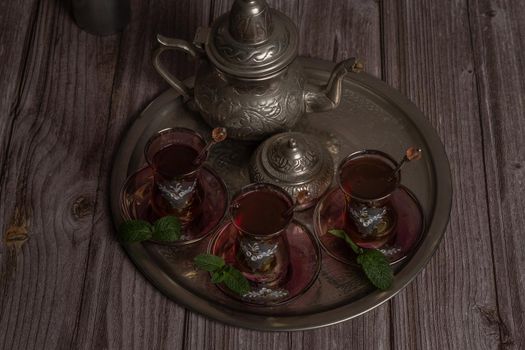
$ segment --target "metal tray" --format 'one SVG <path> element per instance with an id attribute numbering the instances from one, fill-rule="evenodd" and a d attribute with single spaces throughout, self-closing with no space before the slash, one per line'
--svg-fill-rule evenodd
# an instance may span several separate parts
<path id="1" fill-rule="evenodd" d="M 360 149 L 380 149 L 396 157 L 401 156 L 408 145 L 421 145 L 425 155 L 421 161 L 412 163 L 404 170 L 402 183 L 410 189 L 419 200 L 425 216 L 426 228 L 419 245 L 408 259 L 394 266 L 396 273 L 393 286 L 387 291 L 374 290 L 357 268 L 342 264 L 323 252 L 321 272 L 318 279 L 304 295 L 288 304 L 270 307 L 250 306 L 229 298 L 210 282 L 207 273 L 195 270 L 192 261 L 194 256 L 207 250 L 211 235 L 199 243 L 184 247 L 169 247 L 149 242 L 123 246 L 134 263 L 158 289 L 181 305 L 209 317 L 232 325 L 259 330 L 295 330 L 310 329 L 334 324 L 360 315 L 390 299 L 409 283 L 427 263 L 438 246 L 449 220 L 452 193 L 449 163 L 442 144 L 424 115 L 405 97 L 381 81 L 365 73 L 345 78 L 341 105 L 334 111 L 306 115 L 294 129 L 315 135 L 328 148 L 336 165 L 345 155 Z M 208 134 L 209 129 L 196 113 L 190 111 L 177 93 L 170 89 L 154 100 L 133 123 L 123 139 L 113 165 L 110 199 L 114 223 L 118 226 L 122 220 L 119 205 L 119 193 L 126 178 L 145 163 L 143 152 L 145 144 L 152 134 L 166 127 L 184 126 L 196 129 Z M 230 194 L 249 182 L 246 164 L 257 144 L 228 140 L 213 150 L 209 164 L 223 177 Z M 318 83 L 327 82 L 333 63 L 300 57 L 309 81 Z M 296 216 L 295 218 L 312 230 L 313 208 Z"/>

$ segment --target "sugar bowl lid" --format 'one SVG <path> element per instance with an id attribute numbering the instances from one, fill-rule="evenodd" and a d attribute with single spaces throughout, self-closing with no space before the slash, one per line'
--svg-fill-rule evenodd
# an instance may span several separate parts
<path id="1" fill-rule="evenodd" d="M 297 55 L 298 39 L 298 33 L 295 24 L 283 13 L 270 8 L 264 0 L 236 0 L 233 4 L 230 12 L 219 17 L 213 24 L 205 46 L 208 57 L 216 67 L 225 72 L 239 77 L 250 78 L 264 77 L 277 72 L 291 63 Z"/>
<path id="2" fill-rule="evenodd" d="M 305 209 L 312 206 L 321 197 L 331 184 L 334 172 L 334 164 L 331 156 L 327 150 L 312 136 L 297 132 L 286 132 L 273 136 L 262 143 L 257 149 L 252 157 L 250 164 L 250 179 L 255 182 L 269 182 L 280 186 L 284 189 L 295 199 L 298 193 L 305 190 L 309 191 L 309 198 L 299 209 Z"/>

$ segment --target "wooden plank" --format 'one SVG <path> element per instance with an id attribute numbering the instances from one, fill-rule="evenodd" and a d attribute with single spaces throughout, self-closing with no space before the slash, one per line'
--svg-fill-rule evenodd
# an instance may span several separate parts
<path id="1" fill-rule="evenodd" d="M 525 49 L 525 24 L 523 20 L 525 13 L 525 6 L 524 2 L 479 0 L 469 2 L 469 13 L 475 62 L 474 72 L 478 79 L 481 120 L 483 135 L 484 163 L 487 176 L 486 183 L 490 216 L 490 229 L 493 248 L 498 305 L 498 309 L 485 311 L 487 321 L 499 327 L 502 348 L 510 348 L 521 349 L 525 348 L 525 336 L 523 329 L 525 322 L 525 272 L 525 252 L 523 248 L 525 219 L 523 215 L 525 191 L 525 144 L 522 139 L 525 134 L 525 85 L 523 81 L 525 74 L 525 61 L 522 54 Z"/>
<path id="2" fill-rule="evenodd" d="M 0 348 L 8 349 L 69 347 L 82 297 L 82 287 L 87 260 L 88 247 L 94 221 L 95 195 L 99 181 L 99 171 L 103 150 L 98 147 L 105 134 L 111 96 L 106 93 L 111 89 L 118 45 L 118 37 L 97 38 L 82 32 L 73 24 L 63 3 L 58 1 L 44 0 L 38 2 L 35 23 L 30 32 L 26 62 L 20 65 L 16 112 L 19 117 L 14 118 L 11 139 L 5 160 L 8 171 L 1 181 L 2 203 L 0 210 L 2 233 L 17 232 L 27 239 L 21 248 L 10 250 L 18 243 L 8 241 L 6 250 L 16 252 L 15 268 L 12 279 L 3 280 L 0 298 Z"/>
<path id="3" fill-rule="evenodd" d="M 151 4 L 155 8 L 139 7 L 142 2 L 133 3 L 132 27 L 123 35 L 119 63 L 127 67 L 113 82 L 119 36 L 101 39 L 79 31 L 72 23 L 65 10 L 44 2 L 38 17 L 37 37 L 32 44 L 35 52 L 24 85 L 33 84 L 24 93 L 33 95 L 26 102 L 23 127 L 17 135 L 13 153 L 22 159 L 42 161 L 52 168 L 58 164 L 56 182 L 44 177 L 45 191 L 40 183 L 30 193 L 59 196 L 48 204 L 33 210 L 29 229 L 30 243 L 22 258 L 24 270 L 3 293 L 1 327 L 3 344 L 7 347 L 50 346 L 58 342 L 60 347 L 105 347 L 142 348 L 147 345 L 171 348 L 175 344 L 182 344 L 182 334 L 184 311 L 153 288 L 130 263 L 115 240 L 106 202 L 108 176 L 114 149 L 123 127 L 150 100 L 167 87 L 152 69 L 150 59 L 156 32 L 173 32 L 173 24 L 180 25 L 179 19 L 193 14 L 198 17 L 194 5 L 173 7 L 169 4 Z M 10 164 L 9 168 L 22 167 L 3 188 L 14 197 L 45 168 L 39 163 L 32 167 L 22 164 Z M 42 197 L 25 199 L 31 195 L 23 192 L 20 205 L 31 207 L 31 202 L 42 204 Z M 179 72 L 183 71 L 184 60 L 178 57 L 167 64 Z M 41 140 L 28 151 L 22 150 L 27 137 Z M 20 212 L 25 224 L 27 212 L 5 207 L 4 218 L 10 212 Z M 58 226 L 54 224 L 57 207 L 67 215 L 58 217 Z M 52 113 L 54 119 L 46 125 L 44 135 L 40 129 Z M 66 106 L 61 106 L 64 95 L 69 98 Z M 69 136 L 67 144 L 59 142 L 65 135 Z M 41 235 L 44 227 L 51 229 L 46 236 Z M 37 300 L 37 309 L 32 314 L 33 300 Z M 53 148 L 58 154 L 50 157 L 48 153 Z M 64 155 L 81 157 L 64 160 Z M 45 85 L 49 91 L 40 97 Z M 152 17 L 143 17 L 148 12 L 153 12 Z M 112 88 L 114 93 L 112 105 L 110 101 Z M 59 107 L 60 118 L 54 116 Z M 188 31 L 193 29 L 186 20 Z M 106 136 L 108 125 L 113 127 Z M 37 333 L 28 337 L 29 330 Z M 64 63 L 55 67 L 54 61 Z M 61 254 L 55 258 L 58 247 Z M 49 48 L 48 42 L 57 43 Z M 67 244 L 72 239 L 73 248 Z"/>
<path id="4" fill-rule="evenodd" d="M 163 1 L 147 2 L 136 0 L 132 2 L 132 18 L 121 39 L 117 65 L 118 69 L 112 89 L 107 92 L 112 98 L 107 138 L 101 147 L 104 151 L 100 174 L 101 183 L 97 195 L 97 203 L 101 203 L 97 209 L 90 249 L 81 309 L 74 344 L 77 348 L 120 348 L 127 349 L 162 348 L 171 349 L 184 347 L 184 334 L 186 311 L 176 303 L 164 296 L 147 281 L 124 253 L 116 240 L 107 202 L 109 179 L 112 168 L 112 160 L 120 139 L 124 135 L 126 128 L 148 103 L 169 87 L 151 66 L 151 54 L 157 45 L 155 38 L 157 33 L 192 41 L 197 26 L 207 25 L 209 13 L 208 1 Z M 183 55 L 167 54 L 165 60 L 167 66 L 178 76 L 192 75 L 192 63 Z"/>
<path id="5" fill-rule="evenodd" d="M 19 115 L 19 93 L 22 88 L 19 84 L 23 81 L 20 76 L 22 72 L 21 68 L 25 66 L 25 61 L 29 48 L 30 39 L 34 28 L 35 18 L 37 8 L 35 0 L 29 0 L 16 2 L 6 1 L 0 3 L 0 63 L 0 87 L 2 92 L 0 96 L 0 180 L 4 177 L 7 170 L 6 163 L 4 162 L 11 138 L 13 122 Z M 2 251 L 0 246 L 0 256 Z"/>
<path id="6" fill-rule="evenodd" d="M 300 35 L 300 55 L 324 59 L 336 62 L 351 57 L 357 57 L 365 63 L 367 73 L 380 77 L 381 58 L 380 51 L 380 36 L 379 7 L 377 1 L 356 1 L 331 0 L 333 1 L 300 1 L 298 20 Z"/>
<path id="7" fill-rule="evenodd" d="M 292 349 L 363 349 L 390 349 L 390 340 L 389 303 L 387 303 L 357 318 L 332 326 L 310 331 L 299 332 L 291 334 L 291 339 Z"/>
<path id="8" fill-rule="evenodd" d="M 497 306 L 486 199 L 489 194 L 484 187 L 483 140 L 478 111 L 477 77 L 473 72 L 474 60 L 470 37 L 469 18 L 467 10 L 467 1 L 458 1 L 443 5 L 434 1 L 404 2 L 385 0 L 382 5 L 383 71 L 386 81 L 410 97 L 427 115 L 443 141 L 450 160 L 454 190 L 452 213 L 447 232 L 436 254 L 424 271 L 408 288 L 392 300 L 393 347 L 400 349 L 494 349 L 501 343 L 498 325 L 491 320 L 497 313 Z"/>
<path id="9" fill-rule="evenodd" d="M 0 224 L 3 233 L 25 233 L 30 237 L 18 251 L 14 279 L 1 281 L 0 306 L 0 348 L 54 347 L 141 348 L 221 347 L 226 348 L 327 348 L 492 348 L 499 345 L 523 348 L 523 275 L 520 268 L 525 260 L 521 247 L 523 161 L 523 119 L 523 82 L 523 62 L 519 53 L 523 51 L 523 5 L 503 1 L 471 1 L 460 1 L 448 7 L 428 2 L 406 4 L 385 0 L 381 6 L 381 26 L 375 1 L 271 2 L 301 24 L 302 54 L 337 60 L 355 53 L 366 60 L 368 70 L 406 93 L 427 113 L 446 145 L 451 161 L 456 192 L 450 226 L 442 246 L 424 273 L 392 302 L 349 322 L 319 330 L 292 334 L 256 332 L 225 326 L 183 310 L 154 289 L 131 264 L 115 241 L 106 203 L 107 185 L 113 151 L 128 122 L 153 98 L 167 86 L 149 65 L 156 32 L 192 40 L 195 26 L 210 23 L 210 16 L 227 4 L 221 1 L 177 1 L 133 2 L 133 20 L 122 36 L 98 38 L 77 30 L 61 2 L 42 0 L 37 8 L 32 1 L 0 4 L 1 42 L 0 84 L 5 92 L 0 99 L 0 111 L 12 113 L 0 119 L 4 171 L 0 180 L 1 197 Z M 167 63 L 177 73 L 191 75 L 191 63 L 177 55 Z M 379 51 L 379 26 L 382 30 L 383 52 Z M 9 250 L 0 243 L 3 262 Z M 481 234 L 490 228 L 491 235 Z M 486 185 L 483 170 L 487 171 Z"/>
<path id="10" fill-rule="evenodd" d="M 191 350 L 208 349 L 273 349 L 278 350 L 288 348 L 288 334 L 285 332 L 262 332 L 254 331 L 228 326 L 208 319 L 190 312 L 187 322 L 185 337 L 185 349 Z"/>

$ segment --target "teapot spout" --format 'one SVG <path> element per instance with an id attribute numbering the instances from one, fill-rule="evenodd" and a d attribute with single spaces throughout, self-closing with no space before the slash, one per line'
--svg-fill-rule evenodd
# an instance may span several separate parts
<path id="1" fill-rule="evenodd" d="M 305 92 L 305 102 L 306 112 L 320 112 L 332 110 L 338 106 L 340 102 L 342 94 L 342 83 L 345 75 L 350 72 L 358 73 L 362 71 L 364 67 L 362 63 L 355 58 L 349 58 L 337 64 L 333 70 L 327 84 L 317 89 L 313 89 Z"/>

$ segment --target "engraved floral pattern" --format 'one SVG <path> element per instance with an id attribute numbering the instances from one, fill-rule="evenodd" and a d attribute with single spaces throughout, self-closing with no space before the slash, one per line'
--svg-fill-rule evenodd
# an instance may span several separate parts
<path id="1" fill-rule="evenodd" d="M 228 27 L 224 25 L 218 28 L 216 36 L 214 40 L 214 44 L 220 56 L 227 61 L 237 64 L 250 65 L 258 65 L 263 62 L 269 62 L 274 60 L 285 52 L 290 43 L 290 33 L 285 29 L 280 36 L 275 38 L 269 43 L 255 46 L 255 47 L 243 44 L 234 45 L 234 41 L 228 40 Z"/>
<path id="2" fill-rule="evenodd" d="M 282 187 L 286 191 L 294 198 L 301 191 L 307 190 L 312 198 L 317 198 L 322 195 L 331 183 L 333 175 L 334 168 L 329 166 L 323 167 L 320 173 L 316 174 L 315 178 L 313 178 L 308 182 L 301 185 L 296 185 L 292 183 L 287 184 L 280 181 L 276 182 L 274 178 L 269 178 L 267 174 L 262 173 L 260 168 L 252 164 L 250 167 L 250 179 L 254 182 L 266 182 L 275 183 Z M 293 179 L 289 179 L 289 181 L 293 181 Z"/>
<path id="3" fill-rule="evenodd" d="M 176 181 L 170 182 L 166 181 L 157 183 L 157 186 L 163 198 L 167 200 L 173 208 L 178 208 L 182 206 L 187 205 L 187 203 L 191 198 L 196 186 L 196 179 L 192 181 Z"/>
<path id="4" fill-rule="evenodd" d="M 292 72 L 286 72 L 271 79 L 259 82 L 242 82 L 226 77 L 217 71 L 209 68 L 199 70 L 195 86 L 195 101 L 205 121 L 212 127 L 221 126 L 228 129 L 229 137 L 236 139 L 251 140 L 259 140 L 271 134 L 291 128 L 298 120 L 305 110 L 302 101 L 304 79 L 301 72 L 292 67 Z"/>
<path id="5" fill-rule="evenodd" d="M 264 40 L 270 35 L 272 27 L 272 20 L 270 12 L 266 6 L 258 15 L 254 15 L 250 12 L 246 13 L 246 12 L 232 10 L 229 19 L 230 25 L 229 27 L 230 31 L 235 38 L 240 41 L 251 42 L 259 42 Z"/>
<path id="6" fill-rule="evenodd" d="M 283 155 L 280 151 L 279 147 L 273 147 L 269 149 L 267 156 L 270 163 L 274 168 L 280 172 L 285 173 L 303 173 L 314 168 L 318 161 L 318 158 L 315 153 L 309 150 L 305 151 L 300 158 L 292 159 Z"/>
<path id="7" fill-rule="evenodd" d="M 364 205 L 349 205 L 349 215 L 356 225 L 359 232 L 366 236 L 371 236 L 377 231 L 380 226 L 384 226 L 388 225 L 387 211 L 387 207 L 380 207 L 376 208 L 372 207 L 368 207 Z"/>
<path id="8" fill-rule="evenodd" d="M 278 242 L 274 241 L 267 243 L 249 239 L 244 238 L 239 240 L 240 250 L 244 256 L 247 263 L 253 270 L 257 270 L 261 269 L 264 264 L 274 258 L 275 254 L 279 247 Z"/>
<path id="9" fill-rule="evenodd" d="M 288 290 L 283 289 L 279 288 L 278 289 L 268 288 L 263 286 L 257 289 L 251 291 L 243 295 L 243 298 L 251 300 L 277 300 L 288 296 L 289 294 Z"/>

